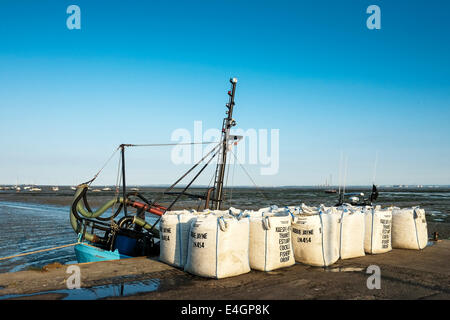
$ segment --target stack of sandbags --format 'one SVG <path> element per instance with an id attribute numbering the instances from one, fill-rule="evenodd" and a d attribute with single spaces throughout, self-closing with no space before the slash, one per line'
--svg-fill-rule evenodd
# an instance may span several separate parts
<path id="1" fill-rule="evenodd" d="M 346 259 L 358 257 L 365 255 L 364 247 L 365 235 L 365 215 L 361 208 L 350 206 L 342 206 L 337 208 L 336 207 L 337 213 L 340 217 L 340 231 L 339 251 L 341 259 Z"/>
<path id="2" fill-rule="evenodd" d="M 292 215 L 285 209 L 277 209 L 272 207 L 263 209 L 255 212 L 247 212 L 246 215 L 249 219 L 250 223 L 250 238 L 249 253 L 250 267 L 255 270 L 268 271 L 290 266 L 295 264 L 291 241 L 291 227 Z"/>
<path id="3" fill-rule="evenodd" d="M 392 250 L 391 236 L 392 216 L 392 208 L 387 208 L 383 209 L 379 206 L 374 207 L 366 207 L 363 209 L 365 216 L 365 232 L 364 249 L 366 253 L 373 254 L 385 253 Z"/>
<path id="4" fill-rule="evenodd" d="M 308 265 L 325 267 L 335 263 L 339 258 L 339 216 L 330 212 L 324 212 L 320 209 L 306 206 L 301 206 L 301 210 L 300 214 L 296 215 L 296 219 L 292 223 L 291 234 L 295 260 Z"/>
<path id="5" fill-rule="evenodd" d="M 219 215 L 213 214 L 197 217 L 191 224 L 189 240 L 187 261 L 184 270 L 190 273 L 200 276 L 214 278 L 222 278 L 236 276 L 250 271 L 249 256 L 249 218 L 243 218 L 239 220 L 228 214 Z"/>
<path id="6" fill-rule="evenodd" d="M 191 224 L 197 215 L 196 210 L 183 210 L 179 211 L 167 211 L 161 218 L 159 227 L 160 231 L 160 260 L 170 265 L 177 267 L 184 267 L 187 257 L 189 234 Z"/>
<path id="7" fill-rule="evenodd" d="M 392 247 L 397 248 L 421 250 L 426 247 L 428 242 L 428 237 L 427 224 L 424 210 L 417 207 L 404 209 L 396 208 L 392 211 Z"/>

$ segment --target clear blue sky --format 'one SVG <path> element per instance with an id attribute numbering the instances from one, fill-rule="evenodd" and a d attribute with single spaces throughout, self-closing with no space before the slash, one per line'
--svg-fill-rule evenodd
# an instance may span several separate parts
<path id="1" fill-rule="evenodd" d="M 337 182 L 341 152 L 348 157 L 347 184 L 371 184 L 375 158 L 378 151 L 376 182 L 380 184 L 450 184 L 450 50 L 449 23 L 450 1 L 232 1 L 206 0 L 176 1 L 33 1 L 1 0 L 0 9 L 0 183 L 64 184 L 80 183 L 92 176 L 120 143 L 170 143 L 170 135 L 177 128 L 193 129 L 194 120 L 203 120 L 204 128 L 221 127 L 230 76 L 238 77 L 235 116 L 241 129 L 280 129 L 280 171 L 274 176 L 259 176 L 259 166 L 246 166 L 259 185 L 309 185 L 323 183 L 329 175 Z M 170 163 L 170 149 L 146 149 L 129 151 L 129 182 L 138 184 L 171 183 L 186 167 Z M 71 3 L 81 7 L 81 30 L 68 30 L 66 9 Z M 366 9 L 371 3 L 381 7 L 381 30 L 368 30 Z M 110 185 L 115 182 L 117 163 L 115 159 L 98 181 Z M 235 174 L 234 184 L 251 184 L 243 173 Z"/>

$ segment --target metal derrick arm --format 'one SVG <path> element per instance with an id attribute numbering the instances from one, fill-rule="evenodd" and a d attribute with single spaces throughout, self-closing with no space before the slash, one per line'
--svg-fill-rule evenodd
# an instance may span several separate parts
<path id="1" fill-rule="evenodd" d="M 217 164 L 215 178 L 215 190 L 214 199 L 212 199 L 215 209 L 220 210 L 223 197 L 223 184 L 224 180 L 227 157 L 228 145 L 228 139 L 230 132 L 231 127 L 236 125 L 236 121 L 232 118 L 235 101 L 235 92 L 236 88 L 237 80 L 236 78 L 231 78 L 230 80 L 231 86 L 231 90 L 227 92 L 229 96 L 229 102 L 225 105 L 228 109 L 226 118 L 224 118 L 222 128 L 222 147 L 219 161 Z"/>
<path id="2" fill-rule="evenodd" d="M 230 78 L 231 88 L 228 92 L 229 97 L 229 101 L 225 106 L 229 109 L 226 111 L 227 117 L 223 119 L 222 128 L 222 137 L 219 146 L 220 147 L 219 152 L 215 152 L 211 158 L 196 176 L 191 180 L 183 191 L 179 192 L 170 192 L 175 186 L 177 184 L 200 163 L 206 158 L 206 156 L 196 164 L 170 187 L 163 193 L 170 195 L 177 195 L 177 197 L 173 203 L 168 207 L 168 211 L 179 199 L 183 195 L 190 197 L 204 200 L 205 204 L 204 208 L 208 210 L 211 201 L 215 209 L 220 209 L 223 199 L 223 187 L 225 172 L 227 158 L 228 144 L 231 127 L 236 125 L 236 121 L 232 118 L 235 101 L 235 95 L 237 80 L 236 78 Z M 218 153 L 219 155 L 219 159 L 216 167 L 214 187 L 208 189 L 205 195 L 194 194 L 186 192 L 187 190 L 209 163 Z M 213 196 L 211 198 L 211 192 L 214 192 Z"/>

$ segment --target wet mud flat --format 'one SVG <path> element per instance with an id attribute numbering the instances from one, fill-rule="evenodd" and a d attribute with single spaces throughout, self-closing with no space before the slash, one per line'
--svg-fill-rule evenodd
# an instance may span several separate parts
<path id="1" fill-rule="evenodd" d="M 339 261 L 328 268 L 310 267 L 299 263 L 291 267 L 268 272 L 253 271 L 239 276 L 217 280 L 194 276 L 160 262 L 156 259 L 143 257 L 113 261 L 78 264 L 81 272 L 81 289 L 67 289 L 66 282 L 70 275 L 66 273 L 68 265 L 61 265 L 42 271 L 31 270 L 0 274 L 0 299 L 153 299 L 190 300 L 195 299 L 222 300 L 271 299 L 269 300 L 327 299 L 450 299 L 450 239 L 434 242 L 422 251 L 395 249 L 385 254 L 375 255 L 367 255 L 363 257 Z M 379 266 L 381 275 L 380 289 L 368 289 L 367 282 L 372 273 L 367 273 L 367 268 L 372 265 Z"/>

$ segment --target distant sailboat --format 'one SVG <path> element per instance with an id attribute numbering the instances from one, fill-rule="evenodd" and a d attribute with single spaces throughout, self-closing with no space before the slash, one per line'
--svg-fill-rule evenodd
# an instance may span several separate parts
<path id="1" fill-rule="evenodd" d="M 323 192 L 330 194 L 334 194 L 337 193 L 337 190 L 332 188 L 331 189 L 327 189 Z M 332 182 L 332 175 L 330 175 L 330 183 L 328 184 L 327 180 L 325 184 L 326 187 L 330 187 L 332 183 L 331 180 Z"/>
<path id="2" fill-rule="evenodd" d="M 15 192 L 20 192 L 21 191 L 21 187 L 20 189 L 18 182 L 18 178 L 16 181 L 16 186 L 15 184 L 14 189 L 17 191 Z"/>

